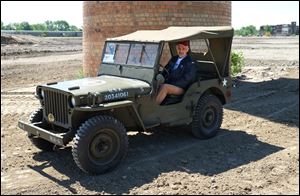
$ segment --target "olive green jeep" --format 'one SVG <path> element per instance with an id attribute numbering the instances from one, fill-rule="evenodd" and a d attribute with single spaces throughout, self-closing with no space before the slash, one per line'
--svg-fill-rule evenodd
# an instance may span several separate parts
<path id="1" fill-rule="evenodd" d="M 27 132 L 29 138 L 36 147 L 42 150 L 51 150 L 55 147 L 65 146 L 72 140 L 72 154 L 76 163 L 81 170 L 90 174 L 100 174 L 113 169 L 125 158 L 128 150 L 128 140 L 127 131 L 145 131 L 160 126 L 168 127 L 186 125 L 194 136 L 200 138 L 209 138 L 216 135 L 222 123 L 223 115 L 223 105 L 229 102 L 231 97 L 230 55 L 233 32 L 231 27 L 225 26 L 221 27 L 172 27 L 162 30 L 143 30 L 119 37 L 107 39 L 104 46 L 100 68 L 98 76 L 63 82 L 55 82 L 37 86 L 36 91 L 36 97 L 40 100 L 41 107 L 30 115 L 30 122 L 19 121 L 18 126 Z M 197 79 L 182 96 L 168 95 L 161 106 L 156 104 L 155 100 L 159 87 L 165 80 L 160 73 L 164 69 L 162 60 L 167 58 L 163 55 L 177 56 L 175 43 L 183 40 L 190 40 L 190 46 L 189 54 L 195 60 L 197 68 Z"/>

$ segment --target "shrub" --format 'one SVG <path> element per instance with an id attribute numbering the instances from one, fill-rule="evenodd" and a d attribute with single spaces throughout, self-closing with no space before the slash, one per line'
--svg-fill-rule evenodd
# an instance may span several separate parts
<path id="1" fill-rule="evenodd" d="M 48 37 L 48 32 L 44 32 L 39 36 L 44 37 Z"/>
<path id="2" fill-rule="evenodd" d="M 264 36 L 270 37 L 271 35 L 271 33 L 270 32 L 266 32 L 265 31 Z"/>
<path id="3" fill-rule="evenodd" d="M 237 74 L 241 72 L 244 65 L 244 56 L 242 52 L 240 52 L 232 51 L 231 54 L 231 74 L 232 76 L 236 76 Z"/>
<path id="4" fill-rule="evenodd" d="M 83 68 L 82 67 L 78 70 L 77 75 L 77 79 L 80 79 L 84 78 Z"/>

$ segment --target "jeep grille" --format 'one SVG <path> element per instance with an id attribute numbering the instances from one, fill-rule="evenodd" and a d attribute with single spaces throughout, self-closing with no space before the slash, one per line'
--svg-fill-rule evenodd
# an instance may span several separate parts
<path id="1" fill-rule="evenodd" d="M 51 113 L 53 114 L 55 119 L 54 124 L 60 125 L 64 127 L 66 127 L 68 124 L 68 95 L 65 95 L 57 92 L 46 90 L 44 92 L 45 98 L 44 96 L 45 114 L 45 118 L 48 119 L 48 114 Z"/>

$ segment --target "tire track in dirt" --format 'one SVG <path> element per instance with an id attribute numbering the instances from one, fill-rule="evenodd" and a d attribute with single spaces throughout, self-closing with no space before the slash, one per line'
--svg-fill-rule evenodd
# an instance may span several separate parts
<path id="1" fill-rule="evenodd" d="M 22 95 L 24 94 L 18 95 L 19 94 L 11 95 L 2 95 L 1 93 L 1 115 L 14 114 L 14 115 L 18 114 L 19 115 L 30 114 L 30 113 L 35 110 L 33 109 L 39 107 L 39 101 L 33 96 L 35 95 Z"/>
<path id="2" fill-rule="evenodd" d="M 113 193 L 117 194 L 126 192 L 133 193 L 150 189 L 155 193 L 156 183 L 163 184 L 169 183 L 170 187 L 170 191 L 174 191 L 172 187 L 181 187 L 181 184 L 176 186 L 177 180 L 182 182 L 182 187 L 187 181 L 187 174 L 196 177 L 196 181 L 201 180 L 209 183 L 209 178 L 216 178 L 215 175 L 221 176 L 226 175 L 227 171 L 236 170 L 243 168 L 247 170 L 247 164 L 256 159 L 260 160 L 265 156 L 272 152 L 274 157 L 282 149 L 257 140 L 253 136 L 245 134 L 236 129 L 229 128 L 231 131 L 223 131 L 214 138 L 210 140 L 198 140 L 193 138 L 183 130 L 179 131 L 175 131 L 171 130 L 151 135 L 140 134 L 137 138 L 130 138 L 131 145 L 131 149 L 125 163 L 114 171 L 103 176 L 89 176 L 81 175 L 75 165 L 71 164 L 63 166 L 61 162 L 71 162 L 72 158 L 69 150 L 65 149 L 48 155 L 49 160 L 45 162 L 40 154 L 39 164 L 35 164 L 32 168 L 33 173 L 28 172 L 26 177 L 19 177 L 23 172 L 10 172 L 3 176 L 6 181 L 3 182 L 4 190 L 13 189 L 14 185 L 11 178 L 17 178 L 22 184 L 18 189 L 19 194 L 24 189 L 26 194 L 37 190 L 33 187 L 46 184 L 49 190 L 56 188 L 60 189 L 60 191 L 68 189 L 68 193 L 91 193 L 91 191 L 101 192 L 101 190 L 106 190 L 106 193 Z M 85 191 L 78 188 L 73 188 L 76 183 L 75 181 L 79 181 L 81 186 L 85 187 Z M 119 191 L 115 192 L 115 184 L 122 185 Z M 250 127 L 255 127 L 258 121 L 253 121 Z M 202 193 L 207 192 L 210 188 L 203 188 Z M 36 193 L 41 193 L 44 191 L 38 189 Z M 218 185 L 221 186 L 220 179 L 218 178 Z M 123 181 L 130 181 L 129 185 Z M 143 146 L 139 143 L 143 140 Z M 47 162 L 52 164 L 42 164 Z M 173 176 L 175 171 L 177 176 Z M 68 179 L 66 184 L 63 182 Z M 229 129 L 226 125 L 224 128 Z M 256 158 L 250 157 L 255 155 Z M 176 181 L 171 180 L 173 177 Z M 131 189 L 138 186 L 139 188 Z M 55 184 L 59 184 L 59 188 Z M 140 138 L 145 137 L 145 140 Z M 164 188 L 168 189 L 168 186 Z"/>
<path id="3" fill-rule="evenodd" d="M 115 171 L 113 175 L 121 176 L 121 180 L 117 180 L 116 178 L 110 177 L 110 181 L 118 181 L 122 184 L 123 178 L 130 179 L 135 182 L 132 178 L 132 172 L 143 172 L 145 167 L 151 168 L 151 172 L 146 175 L 146 179 L 156 178 L 160 179 L 160 175 L 157 174 L 162 171 L 177 170 L 183 172 L 192 173 L 196 171 L 203 175 L 214 175 L 220 173 L 217 171 L 209 170 L 206 162 L 199 162 L 200 157 L 208 156 L 218 163 L 228 161 L 233 164 L 223 168 L 220 170 L 227 170 L 245 165 L 246 163 L 237 164 L 239 159 L 235 157 L 228 159 L 220 157 L 215 157 L 211 155 L 219 149 L 223 149 L 223 147 L 215 147 L 223 143 L 232 143 L 228 141 L 234 133 L 235 129 L 248 131 L 254 128 L 261 121 L 265 119 L 258 120 L 252 116 L 253 120 L 248 122 L 244 128 L 240 124 L 230 125 L 226 123 L 221 127 L 232 131 L 224 131 L 217 135 L 213 140 L 214 145 L 210 143 L 213 141 L 201 141 L 191 138 L 189 134 L 186 134 L 186 130 L 179 130 L 179 132 L 171 130 L 164 131 L 163 133 L 146 134 L 138 135 L 139 139 L 131 140 L 131 147 L 126 161 L 119 169 Z M 37 186 L 52 182 L 47 186 L 55 188 L 53 182 L 61 182 L 67 177 L 50 180 L 44 176 L 53 175 L 57 175 L 61 172 L 67 169 L 63 167 L 57 170 L 56 169 L 57 166 L 53 168 L 45 166 L 46 171 L 34 170 L 39 166 L 34 166 L 32 170 L 28 169 L 22 170 L 16 170 L 2 175 L 4 190 L 9 190 L 16 186 L 14 182 L 17 179 L 23 185 L 19 186 L 19 192 L 29 193 L 33 191 L 32 186 Z M 2 95 L 5 105 L 11 107 L 16 105 L 21 107 L 17 109 L 4 110 L 4 114 L 14 113 L 19 114 L 25 111 L 24 105 L 28 104 L 32 106 L 38 106 L 38 103 L 32 103 L 35 98 L 31 95 L 25 95 L 10 93 Z M 267 103 L 265 99 L 272 99 L 278 95 L 276 91 L 271 91 L 264 94 L 259 94 L 252 99 L 248 99 L 231 103 L 231 106 L 245 107 L 249 102 L 258 103 Z M 186 153 L 195 148 L 198 148 L 198 153 L 193 153 L 186 156 Z M 52 154 L 50 160 L 64 161 L 56 157 L 57 154 Z M 167 166 L 160 163 L 166 163 L 170 158 L 174 161 Z M 69 189 L 70 193 L 77 193 L 76 189 L 74 190 L 70 184 Z M 247 113 L 242 113 L 238 112 L 241 119 L 247 116 Z M 202 170 L 197 167 L 192 166 L 195 162 L 203 168 L 207 168 Z M 97 178 L 97 181 L 103 183 L 106 187 L 110 187 L 110 185 Z M 225 155 L 229 152 L 223 151 L 220 155 Z M 148 189 L 145 184 L 140 189 Z M 72 161 L 70 153 L 67 158 Z M 27 111 L 23 113 L 30 113 L 33 109 Z M 20 152 L 12 152 L 19 156 Z M 205 148 L 209 145 L 208 149 L 216 149 L 212 151 Z M 231 149 L 227 145 L 224 149 Z M 258 104 L 257 106 L 254 104 L 255 107 L 262 107 Z M 147 186 L 153 186 L 153 182 Z M 225 116 L 228 116 L 226 109 Z M 75 164 L 72 169 L 76 169 Z M 138 185 L 138 182 L 132 184 Z M 137 191 L 135 188 L 132 192 Z M 276 114 L 280 115 L 280 111 Z M 143 141 L 143 145 L 139 142 Z M 204 177 L 198 176 L 200 179 Z M 126 192 L 127 189 L 122 190 Z M 283 113 L 285 111 L 281 109 Z M 251 131 L 249 133 L 254 134 Z M 174 156 L 178 157 L 174 159 Z M 162 181 L 166 181 L 164 178 Z"/>
<path id="4" fill-rule="evenodd" d="M 48 82 L 59 81 L 74 79 L 77 77 L 79 77 L 82 64 L 82 60 L 83 54 L 78 52 L 71 54 L 60 54 L 38 57 L 14 59 L 9 58 L 5 60 L 1 59 L 1 91 L 10 91 L 22 88 L 31 86 L 31 87 Z"/>

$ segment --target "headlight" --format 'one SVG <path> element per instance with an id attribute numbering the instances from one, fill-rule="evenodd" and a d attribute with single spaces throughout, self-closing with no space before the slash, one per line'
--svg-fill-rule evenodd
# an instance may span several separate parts
<path id="1" fill-rule="evenodd" d="M 73 107 L 76 106 L 75 98 L 73 96 L 71 99 L 71 103 Z"/>

